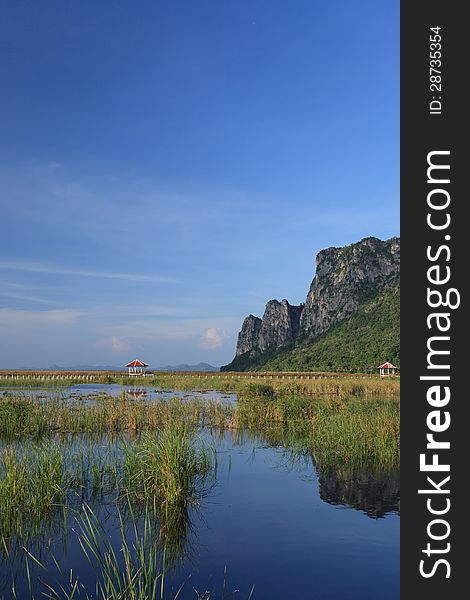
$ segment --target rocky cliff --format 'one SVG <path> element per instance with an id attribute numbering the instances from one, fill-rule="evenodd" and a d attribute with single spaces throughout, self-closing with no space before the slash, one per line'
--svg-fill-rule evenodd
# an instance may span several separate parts
<path id="1" fill-rule="evenodd" d="M 320 252 L 316 258 L 316 272 L 307 295 L 305 304 L 297 306 L 289 304 L 288 300 L 269 300 L 262 319 L 251 315 L 244 320 L 239 336 L 234 360 L 221 370 L 245 370 L 256 366 L 289 349 L 310 343 L 356 313 L 358 309 L 382 293 L 398 289 L 399 283 L 400 241 L 398 237 L 385 241 L 370 237 L 342 248 L 329 248 Z M 314 368 L 314 365 L 306 365 L 306 368 Z"/>
<path id="2" fill-rule="evenodd" d="M 242 325 L 242 328 L 238 335 L 238 338 L 236 350 L 236 356 L 246 355 L 253 356 L 259 351 L 258 343 L 262 320 L 258 317 L 249 314 L 245 319 Z"/>
<path id="3" fill-rule="evenodd" d="M 310 287 L 301 317 L 301 327 L 303 335 L 309 338 L 313 338 L 326 331 L 356 311 L 360 305 L 388 287 L 398 284 L 399 276 L 400 246 L 399 237 L 384 241 L 371 237 L 342 248 L 331 248 L 321 251 L 316 258 L 316 273 Z"/>
<path id="4" fill-rule="evenodd" d="M 237 340 L 236 356 L 247 354 L 254 356 L 259 353 L 283 349 L 293 345 L 297 338 L 299 329 L 302 306 L 293 306 L 285 299 L 280 302 L 276 300 L 271 300 L 267 303 L 264 314 L 262 319 L 251 315 L 245 318 Z"/>

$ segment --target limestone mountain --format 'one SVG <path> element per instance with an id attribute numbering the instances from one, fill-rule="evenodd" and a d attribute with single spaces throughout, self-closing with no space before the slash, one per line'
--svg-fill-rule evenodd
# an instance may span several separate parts
<path id="1" fill-rule="evenodd" d="M 289 304 L 287 300 L 271 300 L 267 303 L 262 320 L 250 314 L 244 321 L 238 339 L 236 356 L 247 355 L 253 357 L 260 353 L 277 350 L 289 347 L 296 341 L 299 329 L 302 306 L 294 306 Z"/>
<path id="2" fill-rule="evenodd" d="M 321 342 L 322 353 L 330 353 L 328 336 L 342 324 L 343 337 L 333 336 L 335 345 L 347 342 L 350 336 L 354 337 L 354 324 L 346 326 L 353 317 L 360 318 L 363 343 L 368 344 L 367 340 L 377 340 L 390 339 L 391 348 L 380 346 L 374 354 L 374 348 L 363 348 L 363 363 L 355 355 L 354 365 L 361 370 L 372 367 L 366 362 L 376 356 L 397 360 L 397 339 L 399 359 L 399 286 L 400 240 L 395 237 L 385 241 L 370 237 L 342 248 L 329 248 L 321 251 L 316 258 L 316 272 L 307 295 L 305 304 L 297 306 L 289 304 L 288 300 L 269 300 L 262 318 L 250 315 L 244 320 L 238 339 L 235 359 L 220 370 L 247 370 L 265 365 L 275 369 L 282 369 L 292 363 L 293 368 L 305 370 L 326 369 L 318 353 L 305 351 Z M 348 364 L 340 364 L 331 358 L 326 362 L 334 364 L 336 369 L 348 370 Z M 304 356 L 300 365 L 292 360 L 292 354 Z M 380 327 L 388 329 L 380 332 Z M 355 348 L 358 344 L 351 340 Z M 308 356 L 313 359 L 309 363 Z"/>

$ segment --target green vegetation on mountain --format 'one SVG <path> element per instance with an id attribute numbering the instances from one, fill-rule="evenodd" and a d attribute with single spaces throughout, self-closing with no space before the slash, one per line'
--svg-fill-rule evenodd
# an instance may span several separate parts
<path id="1" fill-rule="evenodd" d="M 267 304 L 262 318 L 250 314 L 244 320 L 238 336 L 235 357 L 229 364 L 221 367 L 221 371 L 246 371 L 250 370 L 281 371 L 307 371 L 374 372 L 379 364 L 388 360 L 399 366 L 399 297 L 400 239 L 395 237 L 385 241 L 372 237 L 368 237 L 342 248 L 331 247 L 319 252 L 316 258 L 316 271 L 304 304 L 292 305 L 286 300 L 270 300 Z"/>
<path id="2" fill-rule="evenodd" d="M 376 372 L 376 367 L 381 363 L 388 360 L 398 367 L 400 366 L 400 333 L 399 329 L 400 301 L 399 289 L 382 292 L 360 307 L 353 315 L 314 340 L 303 344 L 275 356 L 263 355 L 257 357 L 256 364 L 250 359 L 252 369 L 267 371 L 301 371 Z M 238 360 L 243 361 L 243 355 Z"/>

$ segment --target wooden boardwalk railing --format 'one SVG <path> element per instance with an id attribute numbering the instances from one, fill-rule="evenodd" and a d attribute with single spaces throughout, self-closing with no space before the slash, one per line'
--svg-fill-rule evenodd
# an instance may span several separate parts
<path id="1" fill-rule="evenodd" d="M 343 373 L 321 372 L 177 372 L 164 371 L 160 372 L 147 372 L 146 377 L 152 376 L 157 377 L 171 377 L 201 379 L 227 379 L 231 378 L 265 380 L 312 380 L 346 378 L 355 378 L 359 379 L 370 378 L 381 378 L 378 373 Z M 65 381 L 95 382 L 106 377 L 128 379 L 128 372 L 116 371 L 50 371 L 2 370 L 0 374 L 0 382 L 17 381 Z M 400 375 L 391 375 L 387 377 L 396 378 Z M 142 376 L 132 376 L 140 380 Z"/>

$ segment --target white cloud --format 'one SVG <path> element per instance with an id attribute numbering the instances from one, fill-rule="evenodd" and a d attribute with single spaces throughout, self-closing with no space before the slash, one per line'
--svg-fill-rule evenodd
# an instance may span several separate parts
<path id="1" fill-rule="evenodd" d="M 130 344 L 123 339 L 117 336 L 111 336 L 111 337 L 100 340 L 95 344 L 99 347 L 109 348 L 113 354 L 122 355 L 130 352 L 131 348 Z"/>
<path id="2" fill-rule="evenodd" d="M 190 318 L 141 316 L 139 311 L 127 314 L 127 307 L 119 307 L 126 313 L 119 315 L 106 315 L 104 308 L 98 311 L 68 307 L 60 310 L 38 310 L 0 309 L 0 367 L 5 368 L 30 367 L 47 367 L 52 364 L 72 365 L 77 364 L 116 364 L 123 363 L 137 355 L 153 365 L 200 362 L 202 352 L 217 364 L 226 363 L 231 359 L 241 318 L 231 316 L 203 318 Z"/>
<path id="3" fill-rule="evenodd" d="M 214 327 L 210 327 L 204 331 L 201 344 L 204 349 L 215 349 L 219 348 L 223 345 L 225 340 L 227 336 L 225 331 L 218 329 Z"/>

